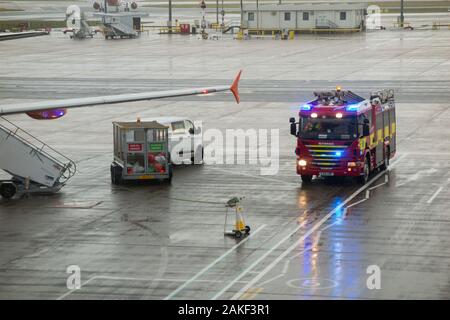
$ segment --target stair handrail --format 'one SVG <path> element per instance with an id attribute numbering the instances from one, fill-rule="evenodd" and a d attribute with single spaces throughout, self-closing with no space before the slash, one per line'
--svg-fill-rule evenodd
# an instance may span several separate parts
<path id="1" fill-rule="evenodd" d="M 4 117 L 0 116 L 1 119 L 5 121 L 15 129 L 14 131 L 4 125 L 0 123 L 0 127 L 7 132 L 11 136 L 13 136 L 18 139 L 23 143 L 31 147 L 36 152 L 41 153 L 58 164 L 58 165 L 62 167 L 61 176 L 65 179 L 60 183 L 64 183 L 76 174 L 76 165 L 75 161 L 74 161 L 55 149 L 51 147 L 47 144 L 23 129 Z M 32 142 L 26 139 L 19 134 L 19 132 L 24 134 L 33 139 L 41 144 L 40 148 Z M 65 164 L 61 159 L 57 159 L 55 156 L 44 150 L 45 147 L 55 154 L 68 161 Z M 67 177 L 63 174 L 68 172 Z"/>

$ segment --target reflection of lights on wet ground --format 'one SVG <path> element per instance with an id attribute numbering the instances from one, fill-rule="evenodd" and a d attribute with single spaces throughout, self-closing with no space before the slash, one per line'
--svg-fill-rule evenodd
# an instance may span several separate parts
<path id="1" fill-rule="evenodd" d="M 335 212 L 334 216 L 335 224 L 340 225 L 342 224 L 344 216 L 345 210 L 345 206 L 338 207 L 340 206 L 342 202 L 342 198 L 338 197 L 334 198 L 334 199 L 332 204 L 333 208 L 338 208 Z"/>
<path id="2" fill-rule="evenodd" d="M 307 206 L 308 200 L 308 196 L 307 198 L 306 194 L 303 193 L 299 195 L 298 200 L 298 204 L 299 208 L 304 208 L 306 204 Z"/>

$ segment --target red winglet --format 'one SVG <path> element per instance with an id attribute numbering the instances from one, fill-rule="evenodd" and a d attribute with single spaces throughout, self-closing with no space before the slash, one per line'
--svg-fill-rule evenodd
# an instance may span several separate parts
<path id="1" fill-rule="evenodd" d="M 230 88 L 231 92 L 232 92 L 235 98 L 237 103 L 239 104 L 240 100 L 239 94 L 238 87 L 239 82 L 242 71 L 241 69 L 238 74 L 234 80 Z"/>

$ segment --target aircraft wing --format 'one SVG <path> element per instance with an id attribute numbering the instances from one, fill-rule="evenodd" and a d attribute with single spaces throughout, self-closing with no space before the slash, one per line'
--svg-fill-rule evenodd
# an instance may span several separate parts
<path id="1" fill-rule="evenodd" d="M 7 115 L 56 109 L 66 109 L 91 106 L 105 104 L 111 104 L 136 101 L 157 99 L 171 97 L 177 97 L 193 95 L 206 94 L 217 92 L 221 92 L 230 90 L 233 94 L 238 104 L 240 101 L 238 90 L 238 84 L 242 70 L 240 71 L 234 80 L 231 86 L 218 86 L 201 88 L 197 88 L 173 90 L 148 92 L 114 95 L 93 97 L 77 98 L 60 100 L 38 101 L 40 102 L 23 103 L 8 105 L 0 105 L 0 115 Z"/>

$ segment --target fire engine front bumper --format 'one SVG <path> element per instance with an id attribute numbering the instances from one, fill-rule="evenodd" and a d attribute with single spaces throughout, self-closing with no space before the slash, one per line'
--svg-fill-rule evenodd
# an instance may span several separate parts
<path id="1" fill-rule="evenodd" d="M 312 176 L 312 175 L 319 176 L 341 176 L 357 177 L 363 174 L 363 168 L 358 164 L 354 166 L 341 167 L 337 168 L 329 169 L 306 166 L 301 166 L 297 163 L 297 174 L 301 175 Z"/>

